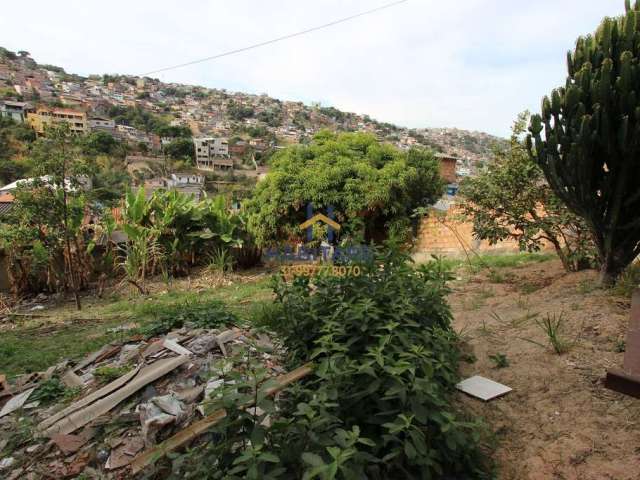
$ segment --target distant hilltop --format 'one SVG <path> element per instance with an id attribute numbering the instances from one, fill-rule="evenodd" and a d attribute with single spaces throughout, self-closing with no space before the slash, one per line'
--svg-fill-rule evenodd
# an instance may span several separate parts
<path id="1" fill-rule="evenodd" d="M 265 94 L 256 95 L 204 87 L 162 82 L 154 78 L 107 74 L 84 77 L 68 73 L 61 67 L 37 63 L 26 51 L 12 52 L 0 46 L 0 100 L 13 100 L 82 110 L 95 117 L 101 117 L 148 132 L 154 129 L 154 116 L 177 128 L 189 128 L 194 136 L 251 137 L 276 146 L 307 142 L 319 129 L 327 128 L 335 130 L 368 132 L 403 149 L 421 145 L 458 158 L 460 165 L 472 172 L 490 158 L 495 144 L 505 144 L 505 140 L 485 133 L 449 128 L 408 129 L 373 119 L 369 116 L 346 112 L 316 103 L 309 105 L 298 102 L 275 99 Z M 136 115 L 131 115 L 131 109 L 135 109 Z"/>

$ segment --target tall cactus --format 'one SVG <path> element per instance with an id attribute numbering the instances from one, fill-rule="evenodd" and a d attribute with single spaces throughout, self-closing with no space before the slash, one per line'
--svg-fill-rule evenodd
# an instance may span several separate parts
<path id="1" fill-rule="evenodd" d="M 527 143 L 530 152 L 542 169 L 551 187 L 570 209 L 585 219 L 593 231 L 601 262 L 601 281 L 611 283 L 640 252 L 640 0 L 636 0 L 633 6 L 626 0 L 626 14 L 618 18 L 605 18 L 594 34 L 578 38 L 574 52 L 567 53 L 568 75 L 565 86 L 553 90 L 550 96 L 543 99 L 541 114 L 532 116 Z"/>

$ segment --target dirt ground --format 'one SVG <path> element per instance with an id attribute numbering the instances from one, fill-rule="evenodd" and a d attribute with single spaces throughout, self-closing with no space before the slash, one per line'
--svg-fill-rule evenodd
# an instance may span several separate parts
<path id="1" fill-rule="evenodd" d="M 454 312 L 456 329 L 469 344 L 477 360 L 463 365 L 464 376 L 478 374 L 513 387 L 513 392 L 487 403 L 464 396 L 463 403 L 485 419 L 495 433 L 499 479 L 594 479 L 640 479 L 640 401 L 605 389 L 602 381 L 607 369 L 622 365 L 625 334 L 631 301 L 597 288 L 595 271 L 565 274 L 557 260 L 498 271 L 498 275 L 477 274 L 468 279 L 455 282 L 450 299 Z M 548 315 L 563 316 L 564 338 L 572 344 L 567 354 L 559 355 L 549 348 L 546 334 L 537 322 Z M 510 366 L 498 369 L 488 355 L 505 354 Z"/>

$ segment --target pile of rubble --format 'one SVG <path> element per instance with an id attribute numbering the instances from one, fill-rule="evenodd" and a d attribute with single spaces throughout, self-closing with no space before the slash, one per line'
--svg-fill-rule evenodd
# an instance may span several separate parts
<path id="1" fill-rule="evenodd" d="M 277 363 L 272 344 L 266 336 L 235 328 L 223 331 L 208 329 L 189 330 L 183 327 L 159 338 L 145 339 L 139 336 L 118 344 L 109 344 L 76 364 L 65 361 L 42 373 L 20 376 L 11 385 L 0 375 L 0 477 L 10 479 L 51 478 L 73 478 L 83 473 L 85 478 L 129 478 L 162 455 L 187 444 L 224 417 L 224 411 L 207 415 L 204 406 L 225 383 L 225 376 L 234 365 L 230 358 L 249 348 L 282 387 L 311 371 L 305 367 L 286 375 Z M 49 405 L 29 397 L 45 382 L 55 377 L 66 386 L 66 391 L 78 393 L 73 400 Z M 105 381 L 104 372 L 111 372 L 111 381 Z"/>

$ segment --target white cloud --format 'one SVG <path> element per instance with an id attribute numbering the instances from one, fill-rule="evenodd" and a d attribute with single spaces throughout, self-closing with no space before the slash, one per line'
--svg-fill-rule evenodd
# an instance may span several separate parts
<path id="1" fill-rule="evenodd" d="M 537 110 L 541 96 L 564 81 L 566 53 L 578 35 L 593 31 L 603 16 L 622 13 L 623 0 L 466 0 L 462 1 L 410 0 L 405 4 L 304 36 L 229 57 L 157 75 L 160 79 L 257 93 L 266 92 L 281 99 L 319 100 L 345 110 L 367 113 L 376 118 L 408 126 L 454 126 L 505 135 L 517 113 L 525 108 Z M 157 0 L 96 2 L 90 1 L 31 1 L 27 12 L 23 4 L 14 2 L 4 5 L 0 25 L 0 45 L 16 50 L 27 49 L 39 62 L 57 64 L 75 73 L 124 73 L 135 74 L 193 60 L 301 30 L 386 3 L 382 0 L 327 0 L 305 1 L 287 0 L 181 1 Z"/>

